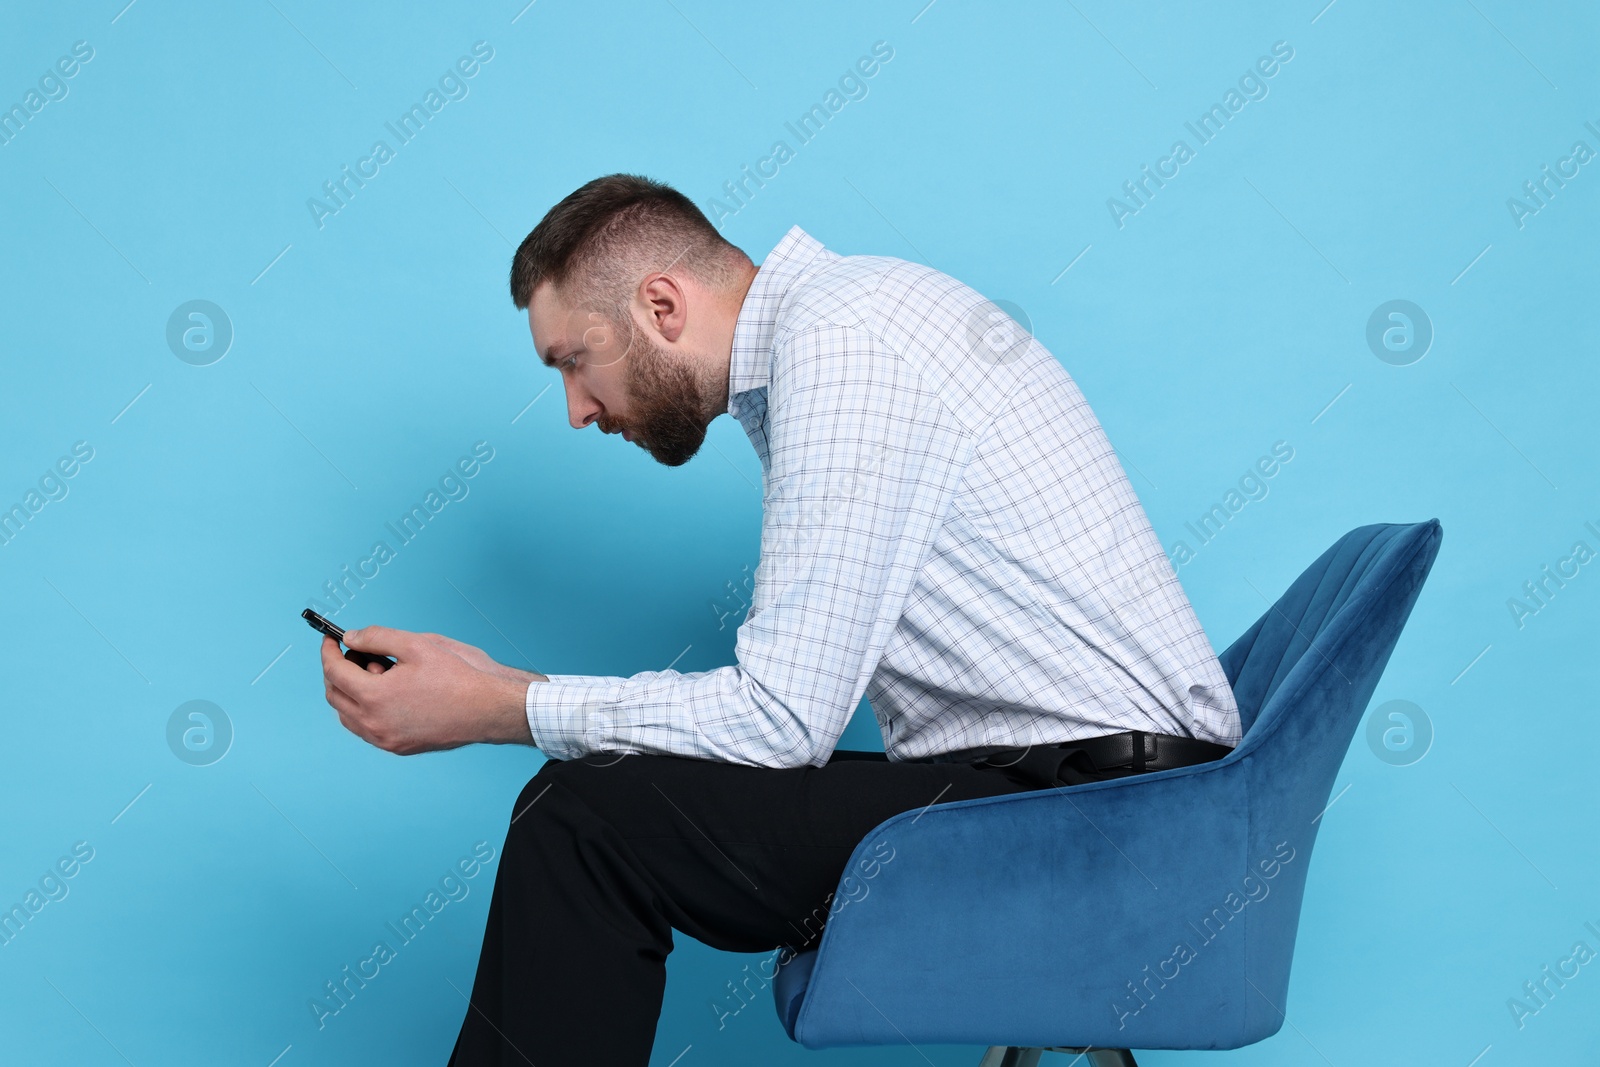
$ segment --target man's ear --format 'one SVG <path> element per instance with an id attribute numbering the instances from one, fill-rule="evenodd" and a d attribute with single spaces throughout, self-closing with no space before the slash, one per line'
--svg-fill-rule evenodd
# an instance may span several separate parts
<path id="1" fill-rule="evenodd" d="M 637 295 L 644 308 L 648 320 L 667 343 L 675 343 L 684 331 L 687 319 L 687 294 L 676 278 L 668 274 L 658 272 L 647 276 L 641 281 Z"/>

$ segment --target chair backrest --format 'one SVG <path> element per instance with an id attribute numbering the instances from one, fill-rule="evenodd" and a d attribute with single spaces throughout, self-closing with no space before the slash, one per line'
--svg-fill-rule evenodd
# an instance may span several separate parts
<path id="1" fill-rule="evenodd" d="M 1274 1031 L 1281 1022 L 1304 882 L 1315 837 L 1342 761 L 1436 556 L 1443 534 L 1438 520 L 1410 524 L 1375 524 L 1353 530 L 1328 549 L 1246 633 L 1219 657 L 1238 703 L 1245 734 L 1229 758 L 1248 777 L 1251 813 L 1246 862 L 1278 855 L 1285 842 L 1295 852 L 1271 890 L 1283 906 L 1253 909 L 1246 974 L 1263 995 L 1252 1007 Z"/>
<path id="2" fill-rule="evenodd" d="M 1376 663 L 1371 680 L 1374 685 L 1408 616 L 1414 596 L 1431 567 L 1443 533 L 1437 518 L 1416 524 L 1376 524 L 1353 529 L 1323 553 L 1257 622 L 1219 656 L 1238 704 L 1242 728 L 1247 738 L 1262 713 L 1291 703 L 1279 695 L 1298 667 L 1304 684 L 1306 676 L 1329 668 L 1337 680 L 1352 682 L 1331 662 L 1329 645 L 1343 641 L 1358 628 L 1374 622 L 1380 629 L 1366 634 L 1366 642 L 1385 645 L 1383 661 Z M 1387 618 L 1371 618 L 1379 585 L 1393 582 L 1410 586 L 1411 597 Z M 1344 650 L 1346 655 L 1359 655 L 1360 648 Z"/>

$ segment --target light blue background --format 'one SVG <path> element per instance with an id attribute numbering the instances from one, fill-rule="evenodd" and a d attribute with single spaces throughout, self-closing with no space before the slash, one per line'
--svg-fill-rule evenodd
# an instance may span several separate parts
<path id="1" fill-rule="evenodd" d="M 481 747 L 402 760 L 346 734 L 323 699 L 314 637 L 296 613 L 480 439 L 495 458 L 336 618 L 449 633 L 516 665 L 569 674 L 704 669 L 732 662 L 733 631 L 711 608 L 757 559 L 760 468 L 737 423 L 719 419 L 700 458 L 671 471 L 622 440 L 575 434 L 505 290 L 511 248 L 555 201 L 592 176 L 627 169 L 671 182 L 703 204 L 782 137 L 797 154 L 723 230 L 758 262 L 796 222 L 836 251 L 916 258 L 1018 306 L 1088 395 L 1167 545 L 1280 439 L 1295 456 L 1179 573 L 1216 647 L 1225 647 L 1336 537 L 1360 523 L 1441 518 L 1447 533 L 1437 565 L 1374 701 L 1415 701 L 1437 735 L 1423 760 L 1394 767 L 1355 738 L 1315 849 L 1284 1030 L 1245 1051 L 1142 1054 L 1143 1064 L 1574 1063 L 1600 1041 L 1600 964 L 1587 966 L 1519 1030 L 1506 1003 L 1600 924 L 1600 866 L 1594 845 L 1595 656 L 1600 564 L 1590 563 L 1519 629 L 1506 602 L 1600 523 L 1593 432 L 1600 163 L 1590 163 L 1520 229 L 1505 204 L 1580 139 L 1600 151 L 1594 8 L 1487 0 L 1210 5 L 823 2 L 774 7 L 698 0 L 410 5 L 109 3 L 13 6 L 0 45 L 0 104 L 10 105 L 80 39 L 95 55 L 0 153 L 5 321 L 0 506 L 10 507 L 79 439 L 95 456 L 0 554 L 5 747 L 0 904 L 16 902 L 78 840 L 95 856 L 0 954 L 0 1030 L 5 1062 L 91 1064 L 443 1063 L 464 1013 L 494 867 L 320 1031 L 307 1003 L 481 839 L 499 848 L 515 795 L 543 758 L 531 749 Z M 785 1040 L 766 996 L 719 1028 L 711 1004 L 749 961 L 679 938 L 654 1063 L 974 1064 L 976 1048 L 805 1051 Z M 495 57 L 321 230 L 305 204 L 480 39 Z M 1105 205 L 1279 40 L 1295 57 L 1121 230 Z M 175 759 L 164 734 L 174 708 L 196 698 L 222 706 L 236 733 L 225 759 L 199 768 Z M 1393 367 L 1366 347 L 1368 314 L 1397 297 L 1424 307 L 1437 334 L 1421 362 Z M 167 349 L 167 317 L 191 298 L 221 304 L 237 332 L 225 359 L 193 367 Z M 879 39 L 895 54 L 812 143 L 800 147 L 784 129 Z M 858 713 L 844 745 L 878 747 L 871 716 Z"/>

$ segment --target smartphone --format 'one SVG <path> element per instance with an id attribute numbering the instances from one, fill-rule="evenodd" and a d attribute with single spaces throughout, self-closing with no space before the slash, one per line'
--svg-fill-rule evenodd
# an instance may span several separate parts
<path id="1" fill-rule="evenodd" d="M 345 631 L 309 608 L 302 611 L 302 616 L 312 628 L 334 639 L 342 644 Z M 394 666 L 396 661 L 385 656 L 348 649 L 345 657 L 364 669 L 371 663 L 377 663 L 384 670 Z"/>

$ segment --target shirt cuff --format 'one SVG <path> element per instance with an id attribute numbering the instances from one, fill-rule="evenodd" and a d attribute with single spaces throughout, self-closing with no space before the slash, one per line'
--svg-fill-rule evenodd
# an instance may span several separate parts
<path id="1" fill-rule="evenodd" d="M 605 708 L 619 699 L 619 685 L 626 680 L 620 677 L 550 674 L 547 681 L 530 680 L 525 699 L 525 709 L 534 745 L 551 758 L 563 760 L 578 758 L 596 749 L 585 736 L 592 728 L 598 736 L 603 731 L 606 718 Z"/>

